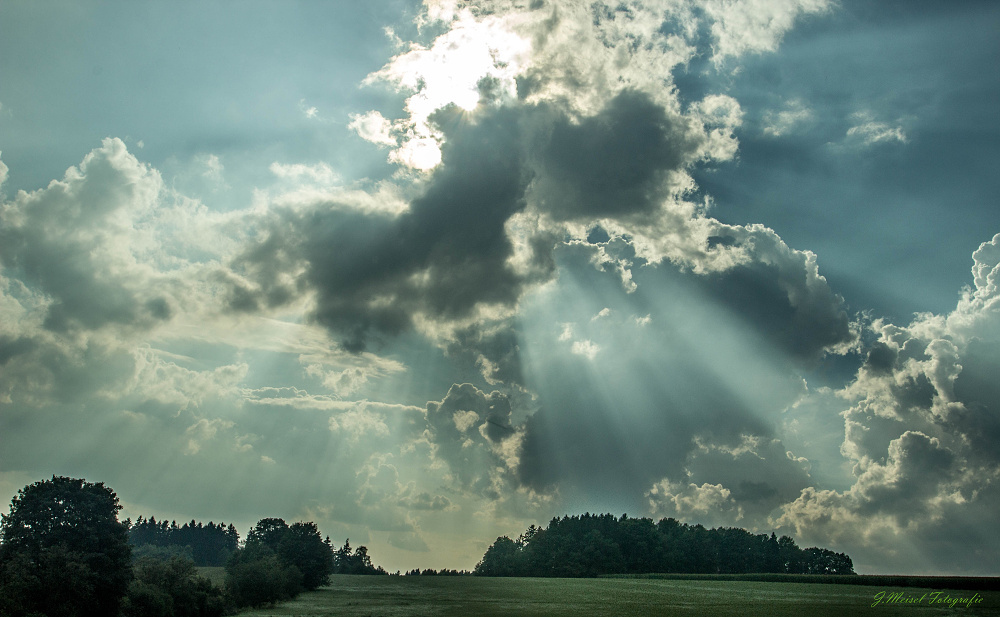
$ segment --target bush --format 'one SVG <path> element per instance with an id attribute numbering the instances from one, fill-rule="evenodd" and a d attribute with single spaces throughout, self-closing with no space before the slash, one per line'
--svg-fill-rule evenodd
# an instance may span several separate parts
<path id="1" fill-rule="evenodd" d="M 268 550 L 250 551 L 244 549 L 235 554 L 226 568 L 226 591 L 231 601 L 238 607 L 260 607 L 296 597 L 302 590 L 302 573 L 297 567 L 283 563 L 274 553 Z"/>
<path id="2" fill-rule="evenodd" d="M 223 593 L 206 579 L 197 575 L 193 561 L 175 556 L 166 561 L 147 557 L 139 561 L 135 568 L 135 579 L 130 587 L 123 611 L 123 617 L 217 617 L 222 615 L 224 606 Z"/>

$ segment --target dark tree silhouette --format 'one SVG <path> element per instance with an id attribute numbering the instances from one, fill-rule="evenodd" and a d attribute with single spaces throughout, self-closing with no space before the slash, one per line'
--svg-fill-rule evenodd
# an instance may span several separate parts
<path id="1" fill-rule="evenodd" d="M 368 553 L 368 548 L 362 545 L 352 552 L 349 540 L 347 538 L 345 545 L 335 551 L 334 556 L 334 572 L 340 574 L 382 575 L 388 573 L 380 566 L 374 566 Z"/>
<path id="2" fill-rule="evenodd" d="M 486 576 L 538 576 L 583 577 L 620 573 L 778 573 L 853 574 L 853 564 L 847 555 L 820 548 L 799 549 L 791 538 L 754 534 L 739 528 L 707 529 L 700 525 L 689 526 L 672 519 L 664 519 L 654 524 L 651 519 L 617 518 L 610 514 L 553 518 L 545 529 L 532 526 L 515 541 L 506 536 L 498 538 L 486 552 L 473 573 Z"/>
<path id="3" fill-rule="evenodd" d="M 302 585 L 307 590 L 312 590 L 328 583 L 333 570 L 333 556 L 330 545 L 325 543 L 315 523 L 311 522 L 297 522 L 288 527 L 279 540 L 277 553 L 284 562 L 295 566 L 302 572 L 303 578 Z"/>
<path id="4" fill-rule="evenodd" d="M 127 527 L 116 518 L 121 508 L 116 494 L 102 483 L 89 483 L 82 479 L 53 476 L 51 480 L 37 482 L 21 489 L 11 502 L 10 513 L 1 517 L 0 533 L 0 596 L 7 605 L 0 604 L 0 611 L 15 615 L 36 613 L 74 617 L 117 615 L 132 578 L 131 550 L 129 545 Z"/>
<path id="5" fill-rule="evenodd" d="M 224 612 L 224 602 L 221 590 L 211 584 L 208 579 L 198 576 L 193 562 L 179 557 L 173 557 L 168 560 L 149 558 L 142 559 L 135 566 L 135 579 L 130 586 L 127 598 L 122 611 L 122 617 L 220 617 Z"/>
<path id="6" fill-rule="evenodd" d="M 224 566 L 230 557 L 238 548 L 239 534 L 233 525 L 209 523 L 205 524 L 193 520 L 178 528 L 175 521 L 169 524 L 165 521 L 159 522 L 153 517 L 146 519 L 140 516 L 134 523 L 126 521 L 129 528 L 129 541 L 133 548 L 133 554 L 138 557 L 151 556 L 168 559 L 172 556 L 179 556 L 189 558 L 198 566 Z"/>
<path id="7" fill-rule="evenodd" d="M 497 538 L 495 543 L 488 548 L 482 560 L 476 567 L 475 572 L 480 575 L 487 576 L 516 576 L 525 568 L 522 564 L 521 550 L 523 549 L 523 544 L 517 543 L 506 536 Z"/>

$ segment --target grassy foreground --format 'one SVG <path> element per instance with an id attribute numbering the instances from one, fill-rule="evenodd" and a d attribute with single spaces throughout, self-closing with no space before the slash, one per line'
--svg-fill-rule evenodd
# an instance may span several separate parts
<path id="1" fill-rule="evenodd" d="M 584 579 L 358 576 L 335 575 L 330 586 L 300 596 L 297 600 L 269 608 L 242 613 L 254 617 L 277 616 L 313 617 L 330 615 L 363 617 L 454 616 L 506 617 L 510 616 L 623 617 L 680 615 L 798 617 L 802 615 L 838 617 L 857 615 L 888 616 L 917 616 L 955 614 L 974 615 L 1000 615 L 1000 591 L 942 591 L 941 596 L 972 598 L 977 594 L 983 600 L 970 606 L 923 603 L 872 605 L 878 592 L 919 598 L 933 589 L 751 581 L 624 579 Z"/>

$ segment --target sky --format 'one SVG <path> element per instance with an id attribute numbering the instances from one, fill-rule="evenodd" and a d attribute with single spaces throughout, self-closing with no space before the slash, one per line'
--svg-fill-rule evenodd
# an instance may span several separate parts
<path id="1" fill-rule="evenodd" d="M 1000 233 L 999 4 L 813 0 L 412 0 L 250 2 L 0 2 L 0 500 L 52 474 L 104 482 L 117 492 L 127 517 L 234 522 L 243 533 L 261 517 L 314 521 L 335 544 L 366 545 L 385 569 L 473 568 L 491 542 L 562 515 L 607 512 L 772 533 L 850 554 L 859 573 L 1000 575 Z"/>

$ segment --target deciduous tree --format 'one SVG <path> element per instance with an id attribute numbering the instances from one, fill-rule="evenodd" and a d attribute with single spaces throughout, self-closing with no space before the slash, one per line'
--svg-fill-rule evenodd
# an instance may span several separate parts
<path id="1" fill-rule="evenodd" d="M 102 483 L 90 483 L 80 479 L 53 476 L 51 480 L 37 482 L 21 489 L 12 501 L 9 514 L 3 515 L 0 527 L 0 597 L 10 596 L 13 589 L 17 594 L 17 605 L 10 604 L 5 609 L 12 615 L 37 613 L 74 617 L 117 615 L 132 577 L 131 551 L 128 542 L 127 527 L 116 518 L 121 508 L 116 494 Z"/>

